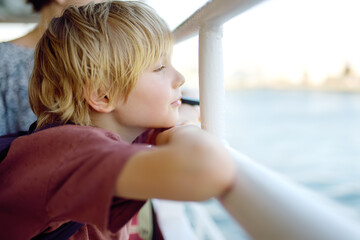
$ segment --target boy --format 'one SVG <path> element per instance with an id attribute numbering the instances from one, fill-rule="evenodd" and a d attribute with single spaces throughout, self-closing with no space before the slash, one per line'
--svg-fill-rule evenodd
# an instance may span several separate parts
<path id="1" fill-rule="evenodd" d="M 35 50 L 34 68 L 29 87 L 30 104 L 37 117 L 37 131 L 27 136 L 17 138 L 12 144 L 7 156 L 0 166 L 0 216 L 1 222 L 0 239 L 29 239 L 42 232 L 50 232 L 69 221 L 81 222 L 85 224 L 71 239 L 128 239 L 127 224 L 148 198 L 199 201 L 224 194 L 231 185 L 234 178 L 234 170 L 231 158 L 220 142 L 197 127 L 188 125 L 172 127 L 177 123 L 181 101 L 180 87 L 184 82 L 183 77 L 171 65 L 170 58 L 172 47 L 171 33 L 165 23 L 147 5 L 137 2 L 107 2 L 68 8 L 61 17 L 53 20 Z M 143 144 L 130 144 L 140 135 L 148 140 L 144 142 L 158 145 L 150 148 Z M 152 128 L 171 128 L 162 132 L 154 129 L 144 136 L 145 131 Z"/>

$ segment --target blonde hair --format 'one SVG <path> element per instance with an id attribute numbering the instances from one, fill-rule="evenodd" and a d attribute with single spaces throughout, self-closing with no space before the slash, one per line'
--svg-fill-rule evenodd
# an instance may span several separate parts
<path id="1" fill-rule="evenodd" d="M 172 44 L 172 35 L 166 24 L 150 7 L 143 3 L 132 1 L 113 1 L 115 2 L 92 3 L 79 7 L 73 6 L 64 11 L 61 17 L 53 19 L 37 46 L 35 50 L 35 58 L 34 67 L 29 86 L 29 96 L 31 108 L 38 117 L 38 127 L 53 123 L 65 123 L 70 121 L 80 125 L 91 125 L 90 112 L 91 108 L 85 99 L 88 88 L 93 92 L 101 93 L 103 97 L 107 97 L 111 104 L 121 100 L 126 101 L 128 95 L 136 84 L 139 74 L 156 62 L 164 55 L 171 54 Z"/>

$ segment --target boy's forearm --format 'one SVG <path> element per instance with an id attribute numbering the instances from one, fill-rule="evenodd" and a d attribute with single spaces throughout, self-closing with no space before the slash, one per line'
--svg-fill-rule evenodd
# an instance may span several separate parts
<path id="1" fill-rule="evenodd" d="M 123 171 L 119 176 L 116 192 L 120 196 L 140 199 L 155 198 L 160 198 L 176 200 L 200 201 L 221 195 L 230 186 L 233 181 L 234 175 L 234 168 L 233 163 L 227 151 L 218 140 L 200 130 L 190 126 L 180 129 L 164 131 L 163 139 L 159 140 L 164 146 L 155 147 L 153 150 L 138 154 L 129 160 Z"/>
<path id="2" fill-rule="evenodd" d="M 233 185 L 235 177 L 235 164 L 228 151 L 225 147 L 222 142 L 210 134 L 191 124 L 190 126 L 184 126 L 179 129 L 173 129 L 174 131 L 169 138 L 170 145 L 173 145 L 177 148 L 179 148 L 179 152 L 183 157 L 185 159 L 193 159 L 197 161 L 202 171 L 198 171 L 204 173 L 203 177 L 205 182 L 204 186 L 205 188 L 210 186 L 210 197 L 217 197 L 225 194 Z M 193 130 L 196 133 L 192 133 Z M 193 165 L 193 162 L 189 163 Z M 211 184 L 210 181 L 214 181 Z"/>

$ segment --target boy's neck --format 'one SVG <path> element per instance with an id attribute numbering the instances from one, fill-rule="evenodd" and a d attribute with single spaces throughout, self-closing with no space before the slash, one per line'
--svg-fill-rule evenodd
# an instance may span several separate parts
<path id="1" fill-rule="evenodd" d="M 145 128 L 135 127 L 124 126 L 118 123 L 111 115 L 112 114 L 105 113 L 101 113 L 94 111 L 92 111 L 90 115 L 92 122 L 95 126 L 109 131 L 118 134 L 121 138 L 123 140 L 129 143 L 132 143 L 136 138 L 137 137 L 146 130 Z"/>

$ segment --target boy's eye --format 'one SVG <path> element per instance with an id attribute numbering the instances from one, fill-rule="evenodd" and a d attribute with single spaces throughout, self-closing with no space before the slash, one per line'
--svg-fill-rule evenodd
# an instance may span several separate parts
<path id="1" fill-rule="evenodd" d="M 158 72 L 162 71 L 165 67 L 163 64 L 162 66 L 154 70 L 154 72 Z"/>

